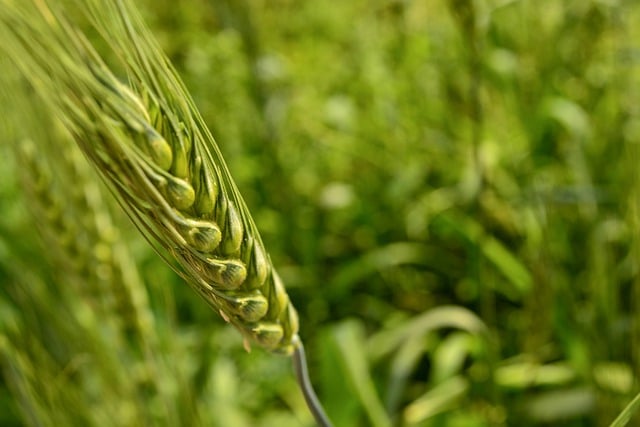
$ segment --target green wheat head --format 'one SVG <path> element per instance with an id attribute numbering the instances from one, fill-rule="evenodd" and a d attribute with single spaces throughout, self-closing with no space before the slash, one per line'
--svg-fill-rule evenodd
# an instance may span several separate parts
<path id="1" fill-rule="evenodd" d="M 290 354 L 297 342 L 298 318 L 281 281 L 273 267 L 247 208 L 230 176 L 219 149 L 179 78 L 146 29 L 128 1 L 112 0 L 69 1 L 66 5 L 80 10 L 113 50 L 128 78 L 127 84 L 118 79 L 87 38 L 66 19 L 63 7 L 42 1 L 26 2 L 2 0 L 0 9 L 1 33 L 8 55 L 45 102 L 55 110 L 81 149 L 98 171 L 129 215 L 161 254 L 170 254 L 186 282 L 229 322 L 238 328 L 247 340 L 273 351 Z"/>

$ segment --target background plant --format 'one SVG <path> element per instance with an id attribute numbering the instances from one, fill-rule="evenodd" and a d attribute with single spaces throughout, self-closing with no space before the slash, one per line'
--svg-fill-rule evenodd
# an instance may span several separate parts
<path id="1" fill-rule="evenodd" d="M 313 378 L 336 425 L 607 425 L 637 392 L 638 348 L 638 136 L 637 4 L 631 1 L 458 1 L 368 2 L 355 0 L 329 5 L 313 2 L 190 1 L 141 3 L 145 16 L 187 84 L 221 148 L 301 317 L 302 335 L 311 353 Z M 90 390 L 122 415 L 137 413 L 155 424 L 252 425 L 311 425 L 285 360 L 257 352 L 244 354 L 240 340 L 166 269 L 117 215 L 113 219 L 135 260 L 146 289 L 158 339 L 148 353 L 136 349 L 139 339 L 119 341 L 84 319 L 87 304 L 40 246 L 24 206 L 26 191 L 17 185 L 22 171 L 10 157 L 17 143 L 47 123 L 16 111 L 15 97 L 30 98 L 9 75 L 3 90 L 3 121 L 0 241 L 3 384 L 0 393 L 1 425 L 56 424 L 56 415 L 79 424 L 112 412 L 82 393 Z M 158 371 L 133 384 L 122 372 L 148 372 L 155 365 Z M 22 372 L 31 388 L 16 390 L 14 372 Z M 64 386 L 74 405 L 52 398 Z M 64 350 L 52 355 L 46 339 L 52 339 Z"/>

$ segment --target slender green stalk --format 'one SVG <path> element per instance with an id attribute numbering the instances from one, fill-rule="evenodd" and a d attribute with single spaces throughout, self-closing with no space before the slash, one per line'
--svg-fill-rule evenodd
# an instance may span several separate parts
<path id="1" fill-rule="evenodd" d="M 302 341 L 297 337 L 295 337 L 293 342 L 294 346 L 293 359 L 294 370 L 295 370 L 297 380 L 302 391 L 306 402 L 316 421 L 320 427 L 331 427 L 332 424 L 325 412 L 313 388 L 308 372 L 306 355 Z"/>

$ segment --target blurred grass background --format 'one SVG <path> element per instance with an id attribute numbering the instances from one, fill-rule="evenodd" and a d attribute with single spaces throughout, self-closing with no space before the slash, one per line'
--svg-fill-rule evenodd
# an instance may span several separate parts
<path id="1" fill-rule="evenodd" d="M 640 389 L 640 169 L 640 3 L 630 0 L 349 0 L 334 2 L 280 0 L 152 1 L 138 2 L 156 36 L 186 82 L 222 150 L 301 318 L 301 334 L 309 354 L 313 381 L 336 426 L 593 426 L 608 425 Z M 32 209 L 20 179 L 23 169 L 12 146 L 34 128 L 9 95 L 18 81 L 5 78 L 0 179 L 0 425 L 121 425 L 313 426 L 286 359 L 257 351 L 245 353 L 240 337 L 187 288 L 115 209 L 108 208 L 135 264 L 130 275 L 141 277 L 151 308 L 153 333 L 121 336 L 109 324 L 129 320 L 92 287 L 91 272 L 72 280 L 33 227 L 44 219 Z"/>

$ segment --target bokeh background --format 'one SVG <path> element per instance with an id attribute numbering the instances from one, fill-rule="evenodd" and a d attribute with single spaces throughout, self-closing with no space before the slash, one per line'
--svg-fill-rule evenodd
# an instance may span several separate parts
<path id="1" fill-rule="evenodd" d="M 219 145 L 299 313 L 314 384 L 336 426 L 607 426 L 640 390 L 640 5 L 632 0 L 211 0 L 137 1 L 149 25 L 187 85 Z M 119 243 L 130 255 L 124 276 L 140 285 L 148 301 L 145 339 L 121 326 L 134 323 L 111 290 L 98 288 L 91 262 L 71 275 L 46 230 L 52 214 L 33 208 L 34 193 L 24 186 L 24 152 L 14 148 L 20 139 L 52 137 L 15 109 L 17 78 L 5 78 L 0 151 L 0 426 L 120 425 L 313 426 L 286 359 L 257 349 L 246 353 L 239 334 L 212 312 L 150 248 L 103 190 L 104 204 L 95 209 L 110 213 Z M 62 204 L 74 185 L 56 184 Z M 103 254 L 90 243 L 74 255 Z M 55 161 L 49 162 L 51 180 L 57 175 Z"/>

